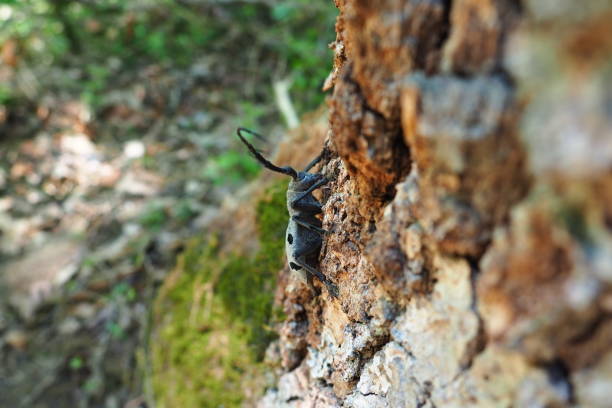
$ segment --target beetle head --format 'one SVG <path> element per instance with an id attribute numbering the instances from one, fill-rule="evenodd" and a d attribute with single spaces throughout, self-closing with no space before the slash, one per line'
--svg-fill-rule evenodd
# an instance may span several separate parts
<path id="1" fill-rule="evenodd" d="M 323 177 L 321 174 L 314 174 L 306 172 L 301 171 L 297 173 L 297 177 L 291 182 L 291 189 L 295 191 L 305 191 L 318 181 Z"/>

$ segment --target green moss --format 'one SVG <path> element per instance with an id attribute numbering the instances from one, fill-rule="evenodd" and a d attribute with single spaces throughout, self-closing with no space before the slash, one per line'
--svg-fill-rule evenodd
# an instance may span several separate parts
<path id="1" fill-rule="evenodd" d="M 268 343 L 272 340 L 275 333 L 268 329 L 272 313 L 272 309 L 277 272 L 282 267 L 284 247 L 284 235 L 288 220 L 285 201 L 286 183 L 277 183 L 268 189 L 263 199 L 257 203 L 257 220 L 260 242 L 260 248 L 253 258 L 237 257 L 230 259 L 226 264 L 217 284 L 217 290 L 226 308 L 234 318 L 243 322 L 249 327 L 247 338 L 258 358 L 262 356 Z"/>
<path id="2" fill-rule="evenodd" d="M 271 186 L 266 192 L 266 197 L 258 202 L 257 207 L 257 221 L 259 230 L 261 245 L 261 249 L 258 254 L 260 261 L 265 261 L 269 267 L 279 267 L 279 257 L 282 257 L 285 247 L 284 240 L 285 232 L 289 218 L 286 207 L 286 195 L 287 183 L 281 181 Z"/>
<path id="3" fill-rule="evenodd" d="M 272 185 L 257 204 L 256 210 L 260 244 L 258 252 L 252 256 L 232 255 L 220 258 L 217 237 L 192 241 L 180 258 L 176 269 L 167 279 L 159 293 L 154 310 L 155 329 L 151 342 L 152 384 L 158 407 L 198 407 L 239 406 L 245 393 L 261 387 L 263 367 L 261 361 L 264 350 L 275 334 L 269 329 L 274 318 L 273 303 L 276 274 L 283 264 L 284 232 L 288 218 L 285 206 L 286 182 Z"/>

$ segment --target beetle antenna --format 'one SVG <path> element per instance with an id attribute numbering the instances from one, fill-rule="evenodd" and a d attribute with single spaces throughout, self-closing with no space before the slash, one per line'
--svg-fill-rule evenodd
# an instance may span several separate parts
<path id="1" fill-rule="evenodd" d="M 267 142 L 268 141 L 266 137 L 258 133 L 247 128 L 242 127 L 238 127 L 238 132 L 242 132 L 243 131 L 248 133 L 265 142 Z"/>
<path id="2" fill-rule="evenodd" d="M 265 167 L 270 170 L 291 176 L 293 179 L 297 179 L 297 172 L 291 167 L 287 166 L 283 167 L 279 167 L 275 165 L 263 157 L 263 155 L 248 142 L 241 134 L 241 132 L 246 132 L 255 136 L 261 139 L 265 140 L 265 138 L 257 133 L 242 127 L 237 128 L 237 135 L 241 140 L 247 147 L 254 158 L 258 161 Z"/>

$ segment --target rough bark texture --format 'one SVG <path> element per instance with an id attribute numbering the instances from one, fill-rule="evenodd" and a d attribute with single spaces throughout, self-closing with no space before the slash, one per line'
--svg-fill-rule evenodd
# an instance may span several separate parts
<path id="1" fill-rule="evenodd" d="M 493 407 L 608 406 L 612 395 L 612 177 L 611 102 L 612 8 L 608 1 L 414 0 L 337 0 L 338 16 L 335 67 L 326 86 L 332 86 L 328 154 L 321 170 L 332 180 L 322 191 L 324 229 L 329 230 L 320 257 L 320 270 L 340 287 L 340 298 L 332 299 L 323 288 L 318 297 L 285 270 L 276 296 L 287 317 L 280 330 L 280 339 L 269 348 L 268 359 L 277 365 L 277 388 L 269 389 L 259 405 L 301 407 Z"/>

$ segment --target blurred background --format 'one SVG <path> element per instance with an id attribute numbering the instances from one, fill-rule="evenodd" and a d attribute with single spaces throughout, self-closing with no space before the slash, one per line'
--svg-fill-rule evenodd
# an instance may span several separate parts
<path id="1" fill-rule="evenodd" d="M 335 8 L 331 0 L 215 0 L 0 0 L 0 407 L 140 407 L 151 401 L 145 364 L 151 302 L 157 288 L 170 271 L 186 242 L 204 227 L 220 203 L 261 170 L 237 143 L 234 133 L 237 126 L 253 128 L 268 136 L 269 150 L 287 129 L 297 126 L 303 115 L 322 106 L 325 96 L 321 88 L 331 68 L 332 54 L 327 45 L 334 40 Z"/>

